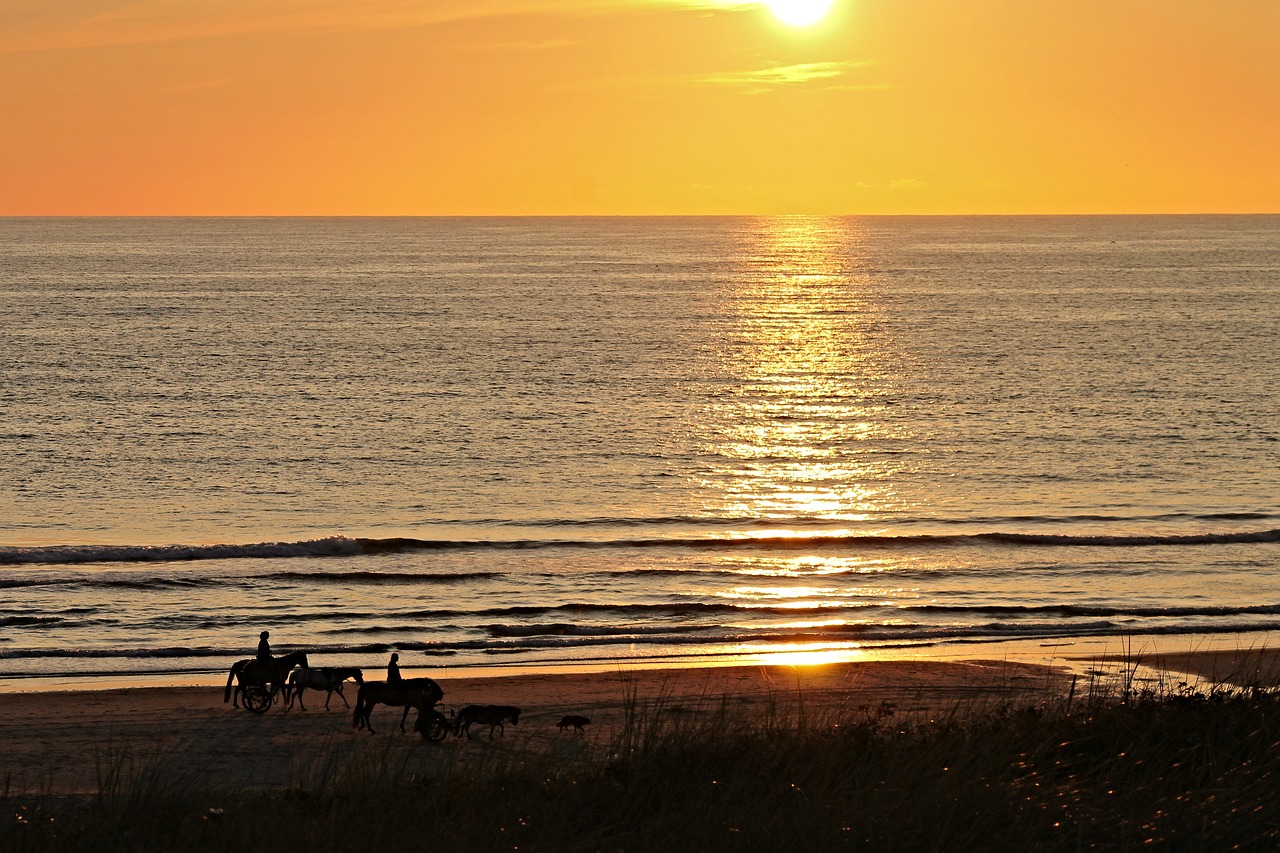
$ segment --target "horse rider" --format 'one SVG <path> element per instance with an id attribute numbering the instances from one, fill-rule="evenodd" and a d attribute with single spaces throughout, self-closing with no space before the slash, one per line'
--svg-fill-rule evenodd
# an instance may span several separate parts
<path id="1" fill-rule="evenodd" d="M 402 679 L 398 664 L 399 654 L 394 652 L 391 656 L 387 666 L 387 683 L 399 683 Z"/>
<path id="2" fill-rule="evenodd" d="M 257 649 L 256 658 L 259 664 L 268 665 L 273 662 L 273 658 L 269 641 L 270 632 L 265 630 L 260 633 L 260 637 Z"/>

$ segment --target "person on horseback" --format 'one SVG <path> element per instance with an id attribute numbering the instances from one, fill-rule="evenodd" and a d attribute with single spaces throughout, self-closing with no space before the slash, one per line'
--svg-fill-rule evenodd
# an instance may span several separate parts
<path id="1" fill-rule="evenodd" d="M 272 655 L 269 640 L 269 631 L 264 630 L 260 634 L 260 638 L 257 648 L 256 659 L 261 664 L 268 665 L 272 663 L 274 659 Z"/>
<path id="2" fill-rule="evenodd" d="M 399 683 L 402 679 L 398 664 L 398 653 L 393 653 L 391 656 L 387 666 L 387 675 L 386 680 L 388 684 Z"/>

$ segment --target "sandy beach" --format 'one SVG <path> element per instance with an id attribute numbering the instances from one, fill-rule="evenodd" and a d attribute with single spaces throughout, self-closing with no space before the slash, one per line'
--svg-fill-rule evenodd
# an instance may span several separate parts
<path id="1" fill-rule="evenodd" d="M 303 698 L 307 708 L 277 706 L 259 716 L 231 706 L 217 687 L 148 687 L 87 691 L 0 694 L 0 780 L 10 794 L 94 794 L 118 773 L 137 779 L 156 773 L 210 793 L 302 787 L 334 769 L 321 764 L 391 754 L 428 774 L 433 766 L 474 755 L 531 748 L 581 749 L 583 744 L 606 744 L 618 731 L 629 699 L 673 715 L 709 713 L 725 704 L 745 711 L 803 707 L 807 714 L 872 712 L 883 707 L 907 716 L 989 707 L 1006 702 L 1033 702 L 1065 695 L 1074 676 L 1068 668 L 1003 660 L 885 660 L 811 666 L 742 666 L 441 678 L 444 712 L 471 704 L 509 704 L 523 709 L 519 724 L 491 741 L 486 728 L 477 729 L 470 740 L 450 737 L 438 745 L 425 742 L 411 729 L 415 716 L 410 712 L 407 734 L 399 732 L 400 710 L 378 706 L 372 716 L 376 734 L 353 730 L 351 711 L 336 693 L 326 711 L 323 693 L 308 692 Z M 1128 659 L 1165 683 L 1280 685 L 1280 654 L 1267 648 L 1135 655 Z M 583 735 L 560 731 L 555 724 L 566 714 L 583 715 L 593 721 Z M 1097 673 L 1127 665 L 1123 654 L 1092 658 Z M 354 705 L 357 685 L 348 682 L 345 697 Z"/>
<path id="2" fill-rule="evenodd" d="M 0 694 L 0 779 L 11 793 L 85 794 L 99 790 L 114 769 L 136 778 L 159 768 L 209 792 L 251 789 L 282 789 L 305 783 L 309 775 L 325 771 L 314 762 L 340 756 L 349 761 L 390 750 L 428 771 L 435 762 L 455 760 L 470 751 L 523 749 L 528 747 L 581 748 L 579 740 L 607 743 L 619 727 L 628 696 L 670 713 L 704 713 L 726 701 L 739 708 L 796 707 L 800 702 L 808 712 L 868 710 L 889 702 L 896 713 L 908 714 L 981 702 L 1028 699 L 1058 691 L 1069 679 L 1056 669 L 1006 661 L 877 661 L 809 667 L 749 666 L 572 674 L 524 674 L 502 677 L 438 679 L 445 693 L 441 710 L 458 709 L 468 704 L 509 704 L 523 708 L 519 723 L 491 742 L 486 728 L 475 731 L 471 740 L 450 738 L 440 744 L 425 743 L 412 729 L 414 714 L 410 712 L 407 735 L 399 732 L 400 710 L 378 706 L 372 717 L 377 735 L 352 729 L 352 713 L 335 694 L 326 712 L 323 693 L 305 693 L 306 710 L 277 706 L 259 716 L 223 703 L 223 689 L 208 687 L 151 687 L 79 692 Z M 583 715 L 593 720 L 583 735 L 561 732 L 555 725 L 564 714 Z M 356 686 L 349 682 L 344 693 L 354 706 Z"/>

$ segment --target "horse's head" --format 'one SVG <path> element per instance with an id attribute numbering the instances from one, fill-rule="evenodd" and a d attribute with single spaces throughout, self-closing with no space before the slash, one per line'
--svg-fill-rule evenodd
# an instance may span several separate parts
<path id="1" fill-rule="evenodd" d="M 352 673 L 353 677 L 357 684 L 363 685 L 364 683 L 363 674 L 361 669 L 355 668 Z"/>

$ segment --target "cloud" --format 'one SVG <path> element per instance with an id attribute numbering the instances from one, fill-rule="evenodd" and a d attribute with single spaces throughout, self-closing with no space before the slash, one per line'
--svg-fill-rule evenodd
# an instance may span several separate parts
<path id="1" fill-rule="evenodd" d="M 778 66 L 750 71 L 720 73 L 699 78 L 700 82 L 712 85 L 736 86 L 758 91 L 767 91 L 783 86 L 803 84 L 839 78 L 855 68 L 870 64 L 865 62 L 843 61 L 839 62 L 820 62 Z"/>
<path id="2" fill-rule="evenodd" d="M 410 28 L 478 18 L 559 13 L 585 14 L 639 6 L 642 0 L 472 0 L 273 0 L 264 3 L 260 0 L 58 0 L 54 2 L 22 4 L 18 9 L 0 6 L 0 54 L 33 51 L 131 45 L 244 35 L 295 32 L 334 32 Z"/>
<path id="3" fill-rule="evenodd" d="M 555 14 L 604 15 L 625 11 L 665 8 L 674 10 L 739 12 L 761 7 L 759 0 L 357 0 L 127 0 L 51 0 L 7 6 L 0 0 L 0 54 L 45 50 L 115 46 L 255 34 L 293 32 L 335 32 L 418 27 L 474 19 Z"/>
<path id="4" fill-rule="evenodd" d="M 708 11 L 739 11 L 757 8 L 767 5 L 763 0 L 661 0 L 666 5 L 686 9 Z"/>

